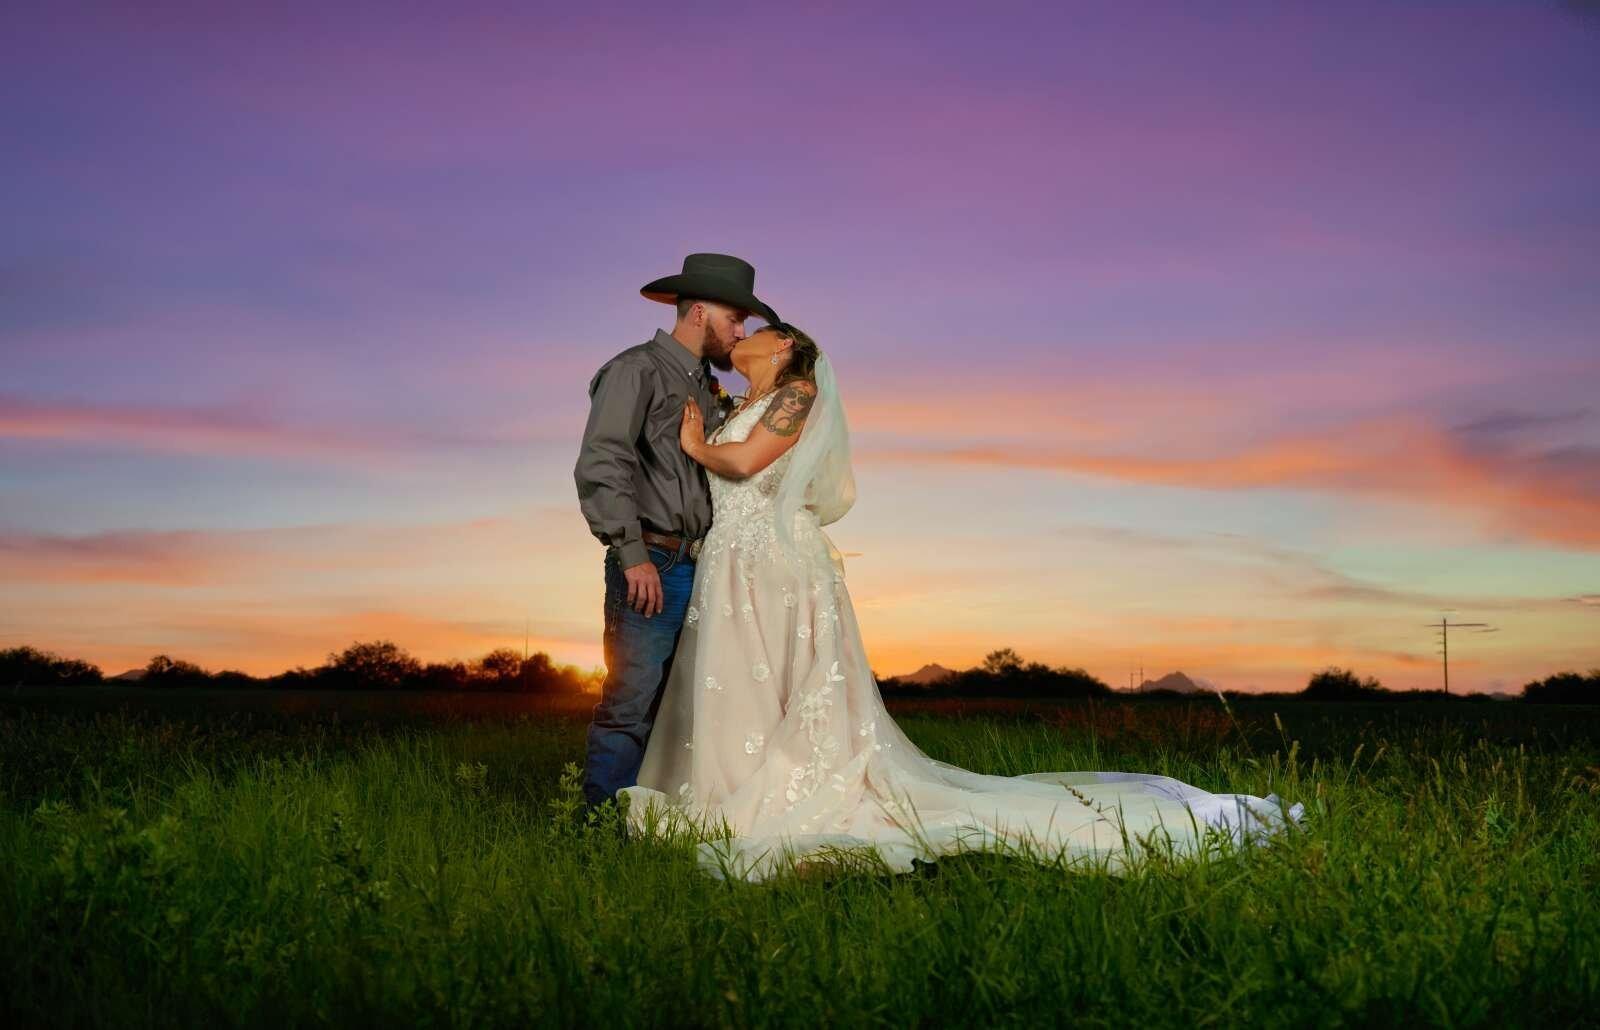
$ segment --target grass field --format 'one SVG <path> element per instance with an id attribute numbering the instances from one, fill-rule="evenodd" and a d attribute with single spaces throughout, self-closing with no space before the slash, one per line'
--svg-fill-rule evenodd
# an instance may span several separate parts
<path id="1" fill-rule="evenodd" d="M 1087 1025 L 1594 1025 L 1600 984 L 1600 709 L 1507 703 L 1305 704 L 1198 701 L 898 707 L 900 723 L 929 754 L 986 773 L 1112 768 L 1166 773 L 1214 791 L 1272 792 L 1307 805 L 1304 831 L 1215 861 L 1153 866 L 1125 878 L 1076 873 L 990 856 L 951 857 L 909 876 L 788 879 L 757 886 L 717 882 L 696 871 L 691 847 L 622 842 L 612 826 L 583 824 L 568 763 L 581 761 L 585 710 L 571 701 L 353 699 L 338 713 L 323 699 L 109 689 L 0 694 L 1 1007 L 14 1024 L 221 1025 L 341 1024 L 858 1025 L 1081 1023 Z"/>

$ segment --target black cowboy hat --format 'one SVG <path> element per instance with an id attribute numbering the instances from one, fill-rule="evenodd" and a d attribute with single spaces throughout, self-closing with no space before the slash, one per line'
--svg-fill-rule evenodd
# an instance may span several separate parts
<path id="1" fill-rule="evenodd" d="M 776 311 L 754 296 L 753 287 L 755 271 L 751 264 L 735 256 L 713 253 L 694 253 L 684 258 L 682 273 L 654 280 L 641 288 L 641 295 L 651 300 L 674 305 L 680 297 L 718 301 L 758 315 L 771 324 L 779 321 Z"/>

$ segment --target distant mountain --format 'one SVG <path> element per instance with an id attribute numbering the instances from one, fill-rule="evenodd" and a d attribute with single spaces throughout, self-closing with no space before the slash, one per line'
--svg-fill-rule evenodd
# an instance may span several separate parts
<path id="1" fill-rule="evenodd" d="M 900 682 L 925 686 L 936 683 L 955 675 L 955 671 L 935 663 L 925 665 L 914 673 L 896 677 Z"/>
<path id="2" fill-rule="evenodd" d="M 1167 690 L 1182 693 L 1199 693 L 1207 689 L 1200 685 L 1180 671 L 1175 671 L 1157 680 L 1152 681 L 1147 679 L 1139 685 L 1138 692 L 1147 692 L 1161 690 Z"/>
<path id="3" fill-rule="evenodd" d="M 145 670 L 141 668 L 134 668 L 126 671 L 115 676 L 109 677 L 110 680 L 121 681 L 138 681 L 143 679 L 145 675 Z"/>

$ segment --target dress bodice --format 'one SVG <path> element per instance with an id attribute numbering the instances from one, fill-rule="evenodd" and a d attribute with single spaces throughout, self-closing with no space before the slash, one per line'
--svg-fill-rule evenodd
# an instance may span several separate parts
<path id="1" fill-rule="evenodd" d="M 792 446 L 764 469 L 752 476 L 740 479 L 724 477 L 707 470 L 713 509 L 713 530 L 719 522 L 726 526 L 762 515 L 772 516 L 779 485 L 794 453 Z M 775 395 L 770 391 L 766 396 L 724 422 L 707 441 L 713 444 L 741 442 L 747 439 Z"/>

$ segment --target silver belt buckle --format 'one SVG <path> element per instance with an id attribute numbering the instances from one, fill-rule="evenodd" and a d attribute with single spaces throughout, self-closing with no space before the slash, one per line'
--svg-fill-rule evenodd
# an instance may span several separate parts
<path id="1" fill-rule="evenodd" d="M 704 538 L 698 538 L 690 542 L 687 552 L 687 556 L 692 560 L 697 560 L 700 552 L 702 543 Z"/>

